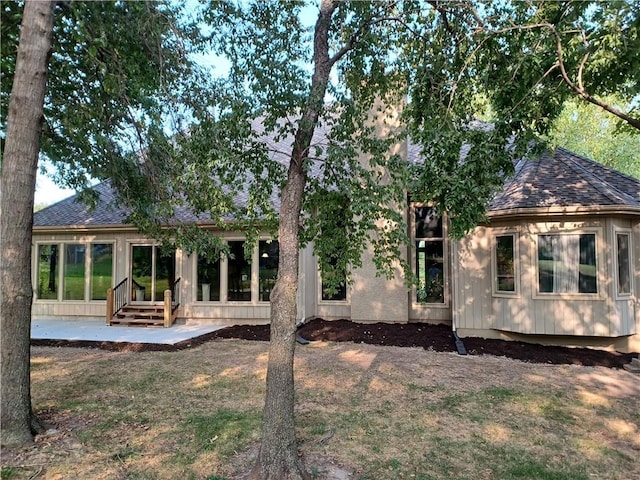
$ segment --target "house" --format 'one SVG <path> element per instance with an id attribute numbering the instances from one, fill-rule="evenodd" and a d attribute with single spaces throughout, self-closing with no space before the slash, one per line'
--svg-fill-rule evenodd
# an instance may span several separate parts
<path id="1" fill-rule="evenodd" d="M 591 346 L 629 352 L 640 349 L 640 182 L 560 147 L 537 158 L 522 159 L 516 166 L 516 173 L 493 200 L 488 213 L 489 223 L 479 226 L 460 242 L 447 237 L 447 222 L 427 205 L 409 204 L 406 212 L 413 245 L 406 254 L 420 280 L 420 288 L 408 290 L 400 277 L 390 280 L 376 276 L 371 253 L 365 254 L 363 265 L 352 272 L 353 284 L 336 292 L 326 291 L 310 246 L 300 252 L 299 321 L 317 317 L 329 320 L 343 318 L 359 322 L 429 322 L 450 324 L 459 336 L 513 339 L 551 344 Z M 101 199 L 93 212 L 71 197 L 34 214 L 33 240 L 34 318 L 104 318 L 110 323 L 142 323 L 171 325 L 174 321 L 248 324 L 269 322 L 269 297 L 277 271 L 278 243 L 265 235 L 259 241 L 250 263 L 243 257 L 243 232 L 220 232 L 235 255 L 212 262 L 196 253 L 162 251 L 155 242 L 139 234 L 133 226 L 122 223 L 128 212 L 116 206 L 108 183 L 95 186 Z"/>

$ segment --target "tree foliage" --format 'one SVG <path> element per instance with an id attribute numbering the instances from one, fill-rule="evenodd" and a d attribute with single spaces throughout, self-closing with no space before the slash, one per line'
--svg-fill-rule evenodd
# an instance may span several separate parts
<path id="1" fill-rule="evenodd" d="M 550 141 L 555 145 L 562 146 L 574 152 L 592 159 L 636 178 L 640 178 L 640 134 L 633 130 L 620 128 L 618 122 L 599 107 L 576 100 L 568 100 L 564 105 L 562 112 L 555 120 L 550 135 Z M 620 110 L 624 108 L 620 101 L 613 96 L 607 96 L 606 103 L 613 105 L 619 105 Z"/>
<path id="2" fill-rule="evenodd" d="M 54 44 L 50 64 L 41 153 L 43 157 L 53 162 L 56 168 L 55 180 L 60 184 L 81 191 L 86 188 L 90 179 L 111 179 L 123 187 L 136 169 L 135 162 L 131 162 L 131 153 L 143 151 L 148 145 L 148 130 L 169 121 L 180 122 L 181 117 L 174 115 L 178 97 L 181 104 L 200 102 L 198 85 L 206 85 L 204 81 L 191 81 L 197 73 L 195 65 L 189 59 L 197 30 L 180 15 L 180 6 L 170 2 L 119 2 L 107 1 L 91 2 L 71 1 L 58 3 L 54 27 Z M 0 125 L 2 132 L 6 132 L 6 114 L 15 61 L 17 32 L 22 9 L 20 2 L 2 2 L 2 84 Z"/>
<path id="3" fill-rule="evenodd" d="M 2 145 L 2 316 L 0 336 L 2 340 L 2 411 L 3 445 L 28 442 L 40 425 L 31 410 L 29 379 L 29 351 L 32 291 L 30 254 L 35 178 L 39 155 L 57 164 L 59 181 L 80 190 L 87 186 L 88 177 L 113 179 L 124 199 L 144 178 L 144 164 L 132 151 L 143 152 L 148 126 L 156 126 L 165 121 L 165 111 L 175 93 L 184 103 L 190 98 L 180 87 L 192 72 L 179 39 L 188 39 L 189 30 L 179 23 L 174 6 L 153 2 L 28 2 L 2 2 L 0 122 Z"/>

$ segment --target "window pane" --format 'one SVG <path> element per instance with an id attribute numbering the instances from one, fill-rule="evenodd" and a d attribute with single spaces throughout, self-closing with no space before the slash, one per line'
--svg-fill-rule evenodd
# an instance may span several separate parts
<path id="1" fill-rule="evenodd" d="M 151 301 L 153 257 L 153 247 L 142 245 L 140 246 L 136 245 L 132 247 L 132 281 L 133 285 L 132 300 L 137 301 Z"/>
<path id="2" fill-rule="evenodd" d="M 508 235 L 506 236 L 500 236 L 496 237 L 496 250 L 497 290 L 505 292 L 515 292 L 515 269 L 514 246 L 514 235 Z"/>
<path id="3" fill-rule="evenodd" d="M 580 235 L 580 254 L 579 277 L 579 293 L 597 293 L 597 276 L 595 244 L 595 234 L 588 234 L 584 235 Z"/>
<path id="4" fill-rule="evenodd" d="M 270 294 L 275 285 L 278 271 L 279 249 L 279 245 L 277 241 L 259 241 L 259 301 L 270 301 Z"/>
<path id="5" fill-rule="evenodd" d="M 436 209 L 431 207 L 415 207 L 415 238 L 443 238 L 443 233 L 442 218 L 437 213 Z"/>
<path id="6" fill-rule="evenodd" d="M 220 301 L 220 260 L 211 261 L 202 255 L 198 255 L 197 274 L 197 301 Z"/>
<path id="7" fill-rule="evenodd" d="M 346 281 L 341 281 L 339 282 L 337 286 L 332 288 L 328 286 L 328 281 L 327 274 L 322 274 L 322 300 L 329 301 L 346 301 Z M 342 274 L 340 280 L 341 280 L 345 277 Z"/>
<path id="8" fill-rule="evenodd" d="M 155 290 L 154 295 L 154 301 L 164 301 L 164 290 L 173 290 L 173 286 L 175 282 L 175 250 L 166 253 L 159 247 L 154 247 L 155 251 L 155 281 L 154 286 Z"/>
<path id="9" fill-rule="evenodd" d="M 113 264 L 113 244 L 91 244 L 91 300 L 106 300 L 106 292 L 112 286 Z"/>
<path id="10" fill-rule="evenodd" d="M 85 278 L 85 255 L 86 249 L 85 245 L 65 245 L 65 258 L 63 283 L 64 285 L 64 300 L 84 300 Z"/>
<path id="11" fill-rule="evenodd" d="M 539 292 L 544 293 L 597 293 L 597 274 L 595 244 L 595 234 L 584 234 L 580 235 L 568 234 L 561 235 L 540 235 L 538 239 L 538 260 Z"/>
<path id="12" fill-rule="evenodd" d="M 618 278 L 618 294 L 627 294 L 631 293 L 630 259 L 629 238 L 631 237 L 627 234 L 617 234 L 617 256 Z"/>
<path id="13" fill-rule="evenodd" d="M 244 241 L 233 241 L 229 242 L 230 250 L 230 255 L 228 261 L 228 301 L 251 301 L 251 264 L 245 259 L 244 252 Z"/>
<path id="14" fill-rule="evenodd" d="M 443 240 L 438 240 L 434 241 L 416 241 L 416 271 L 419 281 L 419 285 L 417 291 L 417 301 L 421 303 L 444 303 L 444 244 Z"/>
<path id="15" fill-rule="evenodd" d="M 39 299 L 58 299 L 58 272 L 57 268 L 59 260 L 58 251 L 58 245 L 54 244 L 40 244 L 38 250 L 38 272 L 37 293 Z"/>

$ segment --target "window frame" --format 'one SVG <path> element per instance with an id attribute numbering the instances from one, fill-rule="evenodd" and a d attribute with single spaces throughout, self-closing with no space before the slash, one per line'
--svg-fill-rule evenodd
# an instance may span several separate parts
<path id="1" fill-rule="evenodd" d="M 585 300 L 600 300 L 604 298 L 606 288 L 601 269 L 604 265 L 602 247 L 603 229 L 599 227 L 597 228 L 584 228 L 573 230 L 555 230 L 539 231 L 535 233 L 532 245 L 533 250 L 532 254 L 535 264 L 533 295 L 533 299 L 554 299 L 561 298 Z M 539 275 L 540 271 L 539 258 L 539 248 L 540 236 L 547 236 L 550 235 L 594 235 L 595 251 L 596 293 L 566 292 L 540 292 Z"/>
<path id="2" fill-rule="evenodd" d="M 409 205 L 409 214 L 410 218 L 408 223 L 411 242 L 410 250 L 411 252 L 411 269 L 418 279 L 417 262 L 417 256 L 418 252 L 416 244 L 421 240 L 433 242 L 442 240 L 443 250 L 443 302 L 433 303 L 427 303 L 419 302 L 417 296 L 418 288 L 414 285 L 411 290 L 411 304 L 413 308 L 423 308 L 450 309 L 451 295 L 449 286 L 451 281 L 450 260 L 449 255 L 450 243 L 448 240 L 448 220 L 446 212 L 442 214 L 442 237 L 433 237 L 429 238 L 423 237 L 416 237 L 416 229 L 415 208 L 434 208 L 433 205 L 423 203 L 411 202 Z"/>
<path id="3" fill-rule="evenodd" d="M 318 305 L 344 305 L 350 303 L 350 290 L 351 290 L 349 282 L 347 280 L 347 276 L 345 271 L 345 299 L 323 299 L 323 286 L 322 271 L 319 264 L 317 266 L 317 286 L 318 284 L 317 292 L 318 296 L 317 299 Z"/>
<path id="4" fill-rule="evenodd" d="M 221 254 L 219 271 L 220 279 L 220 293 L 219 300 L 208 300 L 210 301 L 197 300 L 198 296 L 198 261 L 199 253 L 195 252 L 191 255 L 192 259 L 192 297 L 191 304 L 195 306 L 218 305 L 224 304 L 236 306 L 265 305 L 269 305 L 270 301 L 264 301 L 260 299 L 260 282 L 259 273 L 260 267 L 259 250 L 260 242 L 279 241 L 275 238 L 261 235 L 257 240 L 249 261 L 250 271 L 250 290 L 251 296 L 250 300 L 229 300 L 229 259 L 227 255 Z M 231 236 L 229 237 L 221 237 L 221 240 L 228 244 L 231 242 L 247 242 L 247 237 Z"/>
<path id="5" fill-rule="evenodd" d="M 89 251 L 88 257 L 88 291 L 87 302 L 106 302 L 106 299 L 92 299 L 93 286 L 92 283 L 93 264 L 94 266 L 93 249 L 94 245 L 111 245 L 112 264 L 111 271 L 111 283 L 110 288 L 115 287 L 116 275 L 116 265 L 117 267 L 116 259 L 117 249 L 116 242 L 112 240 L 106 240 L 104 241 L 91 241 L 87 243 Z"/>
<path id="6" fill-rule="evenodd" d="M 62 276 L 62 280 L 60 284 L 61 294 L 61 301 L 65 303 L 71 303 L 86 302 L 88 298 L 87 289 L 88 254 L 87 247 L 91 244 L 75 241 L 70 242 L 62 242 L 62 253 L 60 257 Z M 67 274 L 68 262 L 67 264 L 68 250 L 69 247 L 77 247 L 80 246 L 84 247 L 82 262 L 83 277 L 82 278 L 82 298 L 66 298 Z"/>
<path id="7" fill-rule="evenodd" d="M 91 277 L 93 265 L 93 254 L 92 249 L 95 244 L 106 245 L 111 245 L 112 249 L 112 270 L 111 283 L 110 287 L 113 288 L 116 274 L 116 269 L 117 263 L 116 258 L 117 252 L 116 241 L 112 239 L 98 240 L 93 238 L 88 240 L 76 240 L 72 239 L 64 240 L 38 240 L 34 242 L 34 255 L 32 275 L 33 282 L 34 302 L 45 303 L 84 304 L 93 303 L 103 303 L 107 299 L 92 299 L 92 290 Z M 85 247 L 84 262 L 84 274 L 83 299 L 65 299 L 64 293 L 66 261 L 66 247 L 70 245 L 81 245 Z M 39 296 L 38 285 L 40 278 L 39 263 L 39 250 L 42 245 L 55 245 L 58 250 L 58 271 L 56 272 L 57 290 L 56 298 L 42 298 Z"/>
<path id="8" fill-rule="evenodd" d="M 633 240 L 632 230 L 628 228 L 614 228 L 613 235 L 614 248 L 613 249 L 613 262 L 614 268 L 613 275 L 615 278 L 615 298 L 618 300 L 627 300 L 632 298 L 634 290 L 634 277 L 633 273 L 634 267 L 633 260 L 633 255 L 632 238 Z M 620 292 L 620 268 L 618 250 L 618 235 L 622 235 L 626 236 L 628 240 L 627 257 L 629 269 L 629 292 Z"/>
<path id="9" fill-rule="evenodd" d="M 491 254 L 492 295 L 495 297 L 506 298 L 515 298 L 520 297 L 521 293 L 520 276 L 519 231 L 511 229 L 502 231 L 494 231 L 492 235 Z M 511 237 L 513 242 L 513 265 L 514 287 L 514 291 L 498 290 L 498 259 L 497 250 L 499 237 Z"/>
<path id="10" fill-rule="evenodd" d="M 193 258 L 192 262 L 193 282 L 193 290 L 192 303 L 195 305 L 200 305 L 219 304 L 226 300 L 226 256 L 220 254 L 219 263 L 218 281 L 219 287 L 219 300 L 198 300 L 198 290 L 199 278 L 198 269 L 200 254 L 199 252 L 194 252 L 192 256 Z M 224 278 L 224 284 L 222 283 Z"/>
<path id="11" fill-rule="evenodd" d="M 61 302 L 62 282 L 62 269 L 60 265 L 62 262 L 62 250 L 65 243 L 52 240 L 42 240 L 34 243 L 35 251 L 32 274 L 33 284 L 33 293 L 35 302 L 49 303 L 56 302 Z M 56 275 L 56 298 L 41 298 L 39 294 L 40 270 L 40 247 L 44 245 L 55 245 L 57 249 L 57 263 L 58 265 Z"/>

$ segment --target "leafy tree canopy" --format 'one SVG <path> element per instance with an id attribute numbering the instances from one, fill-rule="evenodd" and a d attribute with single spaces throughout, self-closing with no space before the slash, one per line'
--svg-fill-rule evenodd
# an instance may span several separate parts
<path id="1" fill-rule="evenodd" d="M 618 122 L 599 107 L 574 99 L 565 102 L 562 112 L 555 120 L 550 135 L 550 140 L 553 144 L 564 147 L 636 178 L 640 178 L 640 134 L 633 130 L 620 128 Z M 605 98 L 608 104 L 619 105 L 620 110 L 624 108 L 615 96 L 609 96 Z"/>
<path id="2" fill-rule="evenodd" d="M 177 97 L 183 105 L 198 101 L 199 86 L 206 82 L 197 82 L 199 71 L 187 55 L 194 49 L 198 31 L 175 2 L 95 2 L 70 1 L 58 3 L 55 16 L 53 53 L 50 61 L 41 154 L 57 167 L 55 179 L 59 184 L 79 190 L 85 189 L 89 178 L 110 179 L 123 187 L 132 172 L 130 153 L 147 148 L 147 129 L 168 120 L 169 106 L 173 106 Z M 3 142 L 6 129 L 6 117 L 15 63 L 16 48 L 22 11 L 22 2 L 2 2 L 2 81 L 0 99 L 0 124 Z"/>

